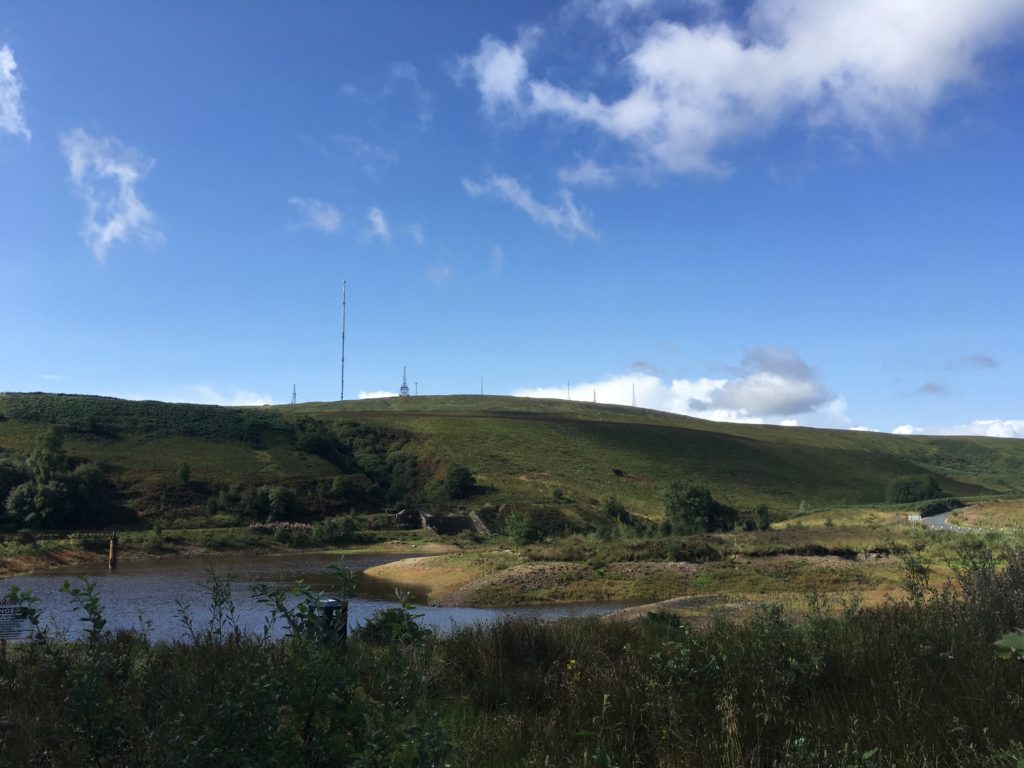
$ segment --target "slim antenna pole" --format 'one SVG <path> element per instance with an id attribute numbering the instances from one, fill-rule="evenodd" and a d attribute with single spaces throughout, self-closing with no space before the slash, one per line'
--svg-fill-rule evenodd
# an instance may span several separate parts
<path id="1" fill-rule="evenodd" d="M 632 387 L 632 406 L 636 408 L 636 401 L 635 384 L 633 384 Z"/>
<path id="2" fill-rule="evenodd" d="M 595 403 L 597 402 L 596 397 L 596 390 L 597 389 L 593 390 L 593 402 Z"/>
<path id="3" fill-rule="evenodd" d="M 297 403 L 296 385 L 294 383 L 293 385 L 293 391 L 291 400 L 291 404 L 294 405 Z"/>
<path id="4" fill-rule="evenodd" d="M 481 376 L 480 385 L 480 394 L 483 395 L 484 393 L 484 378 L 485 377 Z"/>
<path id="5" fill-rule="evenodd" d="M 414 382 L 414 392 L 417 397 L 418 395 L 418 382 Z"/>
<path id="6" fill-rule="evenodd" d="M 346 327 L 346 295 L 347 281 L 343 281 L 342 292 L 342 321 L 341 354 L 341 379 L 340 400 L 344 400 L 345 359 Z"/>
<path id="7" fill-rule="evenodd" d="M 570 383 L 571 382 L 567 381 L 567 400 L 571 400 Z"/>

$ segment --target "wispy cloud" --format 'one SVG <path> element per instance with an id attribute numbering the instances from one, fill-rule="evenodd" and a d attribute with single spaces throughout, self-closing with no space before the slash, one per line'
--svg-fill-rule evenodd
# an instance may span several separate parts
<path id="1" fill-rule="evenodd" d="M 12 49 L 6 44 L 0 49 L 0 133 L 8 133 L 14 135 L 21 135 L 27 140 L 31 139 L 31 133 L 26 123 L 23 112 L 21 97 L 25 85 L 17 73 L 17 65 Z"/>
<path id="2" fill-rule="evenodd" d="M 927 382 L 918 387 L 915 394 L 927 396 L 946 396 L 948 393 L 946 387 L 941 384 L 933 382 Z"/>
<path id="3" fill-rule="evenodd" d="M 426 273 L 427 277 L 435 286 L 439 286 L 448 282 L 454 274 L 454 268 L 450 265 L 445 264 L 443 265 L 436 265 L 429 268 Z"/>
<path id="4" fill-rule="evenodd" d="M 413 64 L 406 62 L 396 62 L 391 69 L 392 78 L 400 82 L 407 82 L 412 89 L 417 108 L 417 116 L 420 123 L 425 126 L 430 124 L 433 119 L 433 94 L 422 85 L 417 68 Z"/>
<path id="5" fill-rule="evenodd" d="M 132 400 L 154 400 L 168 402 L 203 404 L 226 406 L 256 406 L 273 404 L 274 400 L 269 395 L 235 387 L 224 389 L 204 384 L 182 386 L 157 394 L 130 394 L 123 397 Z M 112 396 L 122 396 L 116 393 Z"/>
<path id="6" fill-rule="evenodd" d="M 575 166 L 558 169 L 558 177 L 562 183 L 568 186 L 611 186 L 615 181 L 615 177 L 611 170 L 588 159 L 581 162 Z"/>
<path id="7" fill-rule="evenodd" d="M 385 172 L 399 162 L 399 155 L 395 150 L 370 143 L 359 137 L 345 134 L 332 134 L 329 138 L 332 143 L 342 148 L 348 156 L 353 159 L 371 181 L 380 182 Z"/>
<path id="8" fill-rule="evenodd" d="M 562 202 L 557 207 L 543 204 L 536 200 L 530 191 L 512 177 L 493 175 L 481 183 L 466 179 L 462 181 L 464 189 L 472 196 L 477 197 L 488 195 L 502 199 L 527 213 L 535 222 L 549 226 L 563 236 L 571 240 L 580 235 L 593 239 L 597 236 L 586 216 L 574 203 L 572 193 L 564 189 L 558 191 Z"/>
<path id="9" fill-rule="evenodd" d="M 979 353 L 947 361 L 946 366 L 947 370 L 953 370 L 957 371 L 966 370 L 977 370 L 994 369 L 999 366 L 998 360 L 986 354 Z"/>
<path id="10" fill-rule="evenodd" d="M 298 212 L 301 218 L 300 227 L 317 230 L 328 233 L 336 232 L 341 228 L 343 221 L 342 213 L 333 205 L 314 198 L 304 198 L 292 196 L 288 201 Z"/>
<path id="11" fill-rule="evenodd" d="M 391 234 L 387 220 L 382 210 L 372 206 L 367 213 L 367 219 L 370 225 L 370 233 L 371 237 L 376 237 L 387 243 L 391 243 Z"/>
<path id="12" fill-rule="evenodd" d="M 823 2 L 816 0 L 755 0 L 747 12 L 730 21 L 718 17 L 691 24 L 665 19 L 647 24 L 609 79 L 626 79 L 631 86 L 622 98 L 606 99 L 594 92 L 530 76 L 528 59 L 533 38 L 507 43 L 490 36 L 483 38 L 475 54 L 460 59 L 459 74 L 476 82 L 485 111 L 494 114 L 504 107 L 525 118 L 548 115 L 594 128 L 636 148 L 642 156 L 671 172 L 723 173 L 729 169 L 715 157 L 723 146 L 761 136 L 789 120 L 813 126 L 829 125 L 857 131 L 877 141 L 893 132 L 916 133 L 932 109 L 950 96 L 956 86 L 978 82 L 984 53 L 1024 33 L 1024 4 L 1010 0 L 936 0 L 907 3 L 878 0 Z M 600 2 L 605 20 L 614 27 L 624 10 L 647 3 Z"/>
<path id="13" fill-rule="evenodd" d="M 422 226 L 417 223 L 415 223 L 408 226 L 407 228 L 411 237 L 416 244 L 421 247 L 425 245 L 425 237 Z"/>
<path id="14" fill-rule="evenodd" d="M 151 243 L 163 242 L 163 235 L 153 228 L 154 215 L 138 197 L 136 187 L 154 165 L 154 161 L 114 138 L 95 138 L 80 128 L 61 136 L 61 148 L 68 162 L 71 180 L 87 207 L 82 236 L 99 261 L 104 261 L 111 244 L 137 239 Z"/>
<path id="15" fill-rule="evenodd" d="M 505 255 L 503 249 L 496 244 L 492 249 L 490 258 L 492 271 L 495 272 L 499 272 L 503 269 L 505 261 Z"/>

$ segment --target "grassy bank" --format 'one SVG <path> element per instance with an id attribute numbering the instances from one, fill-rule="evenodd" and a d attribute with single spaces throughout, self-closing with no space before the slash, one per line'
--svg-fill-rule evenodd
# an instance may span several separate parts
<path id="1" fill-rule="evenodd" d="M 77 595 L 89 636 L 71 645 L 46 637 L 4 649 L 0 657 L 0 762 L 5 765 L 106 766 L 332 765 L 373 766 L 724 766 L 892 766 L 1009 768 L 1024 756 L 1024 663 L 998 657 L 993 642 L 1024 623 L 1024 552 L 1016 550 L 997 563 L 986 548 L 973 544 L 959 548 L 954 581 L 937 589 L 908 573 L 909 598 L 873 607 L 848 606 L 837 612 L 812 601 L 803 620 L 789 622 L 777 608 L 764 607 L 743 621 L 694 626 L 662 613 L 637 621 L 509 622 L 431 637 L 417 630 L 407 612 L 394 615 L 343 649 L 274 592 L 263 591 L 269 609 L 286 612 L 295 632 L 284 642 L 236 632 L 222 591 L 210 584 L 215 617 L 208 626 L 192 627 L 177 644 L 153 643 L 137 633 L 105 634 L 101 609 L 88 591 Z"/>

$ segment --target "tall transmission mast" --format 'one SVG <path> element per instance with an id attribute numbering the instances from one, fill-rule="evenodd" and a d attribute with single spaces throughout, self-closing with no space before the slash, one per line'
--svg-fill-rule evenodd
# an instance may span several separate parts
<path id="1" fill-rule="evenodd" d="M 632 387 L 632 406 L 636 408 L 636 401 L 635 384 L 633 384 Z"/>
<path id="2" fill-rule="evenodd" d="M 291 403 L 292 405 L 296 405 L 297 401 L 296 385 L 294 383 L 293 386 L 293 390 L 292 394 Z"/>
<path id="3" fill-rule="evenodd" d="M 407 385 L 406 369 L 403 365 L 403 379 L 399 394 L 400 397 L 409 397 L 409 389 Z"/>
<path id="4" fill-rule="evenodd" d="M 342 290 L 342 324 L 341 347 L 341 377 L 340 400 L 344 400 L 345 357 L 346 323 L 346 293 L 347 281 L 343 281 Z"/>

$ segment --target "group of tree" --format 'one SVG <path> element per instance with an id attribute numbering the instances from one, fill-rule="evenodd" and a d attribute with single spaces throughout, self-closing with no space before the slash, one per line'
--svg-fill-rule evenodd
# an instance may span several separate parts
<path id="1" fill-rule="evenodd" d="M 32 450 L 24 457 L 0 457 L 0 505 L 9 524 L 35 528 L 60 528 L 103 525 L 116 516 L 117 510 L 113 487 L 101 466 L 91 462 L 74 463 L 64 450 L 62 433 L 57 428 L 51 428 L 39 436 Z"/>

